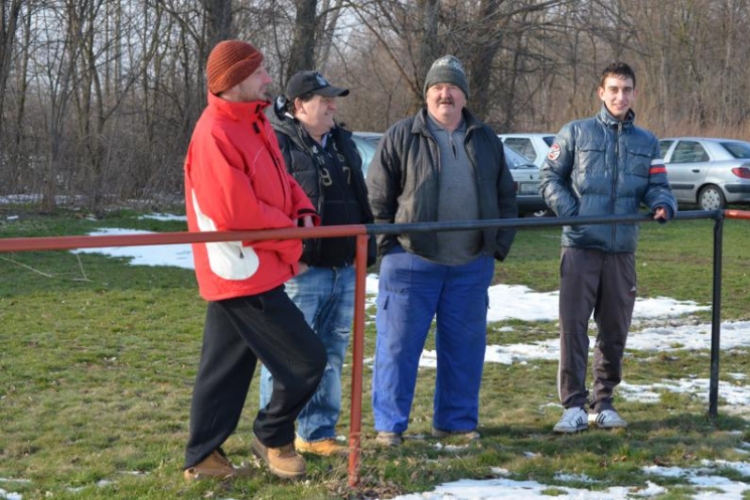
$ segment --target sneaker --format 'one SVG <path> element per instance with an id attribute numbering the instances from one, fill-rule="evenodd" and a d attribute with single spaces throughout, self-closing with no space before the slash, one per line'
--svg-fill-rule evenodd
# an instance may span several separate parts
<path id="1" fill-rule="evenodd" d="M 582 407 L 574 407 L 566 409 L 557 424 L 553 427 L 553 432 L 560 433 L 574 433 L 587 430 L 588 428 L 588 418 L 587 413 Z"/>
<path id="2" fill-rule="evenodd" d="M 432 436 L 440 439 L 444 438 L 455 437 L 460 438 L 467 441 L 475 441 L 481 439 L 481 434 L 475 430 L 463 431 L 447 431 L 438 429 L 433 427 L 432 432 Z"/>
<path id="3" fill-rule="evenodd" d="M 588 415 L 588 424 L 604 429 L 619 428 L 625 428 L 629 424 L 620 416 L 616 410 L 612 409 L 606 409 L 597 413 L 592 413 Z"/>
<path id="4" fill-rule="evenodd" d="M 297 437 L 294 442 L 294 445 L 297 451 L 301 453 L 307 453 L 322 456 L 348 455 L 350 450 L 346 447 L 341 445 L 333 438 L 324 439 L 319 441 L 309 442 Z"/>
<path id="5" fill-rule="evenodd" d="M 184 478 L 188 481 L 195 481 L 205 479 L 217 479 L 224 480 L 237 477 L 246 477 L 250 475 L 250 469 L 246 467 L 239 468 L 232 465 L 232 464 L 221 449 L 216 449 L 211 454 L 198 464 L 184 470 Z"/>
<path id="6" fill-rule="evenodd" d="M 262 444 L 256 437 L 251 444 L 251 449 L 253 453 L 267 464 L 271 472 L 278 476 L 283 478 L 294 479 L 304 477 L 306 473 L 306 468 L 304 459 L 297 454 L 293 442 L 277 448 L 269 448 Z"/>
<path id="7" fill-rule="evenodd" d="M 393 447 L 401 445 L 403 442 L 403 437 L 401 433 L 390 432 L 386 431 L 379 431 L 375 439 L 376 443 L 385 446 Z"/>

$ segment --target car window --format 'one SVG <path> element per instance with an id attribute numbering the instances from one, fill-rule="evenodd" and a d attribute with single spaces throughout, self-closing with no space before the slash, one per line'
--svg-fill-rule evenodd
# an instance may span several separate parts
<path id="1" fill-rule="evenodd" d="M 659 141 L 660 155 L 661 159 L 665 159 L 667 154 L 670 147 L 673 143 L 675 141 L 667 140 L 661 140 L 663 141 Z"/>
<path id="2" fill-rule="evenodd" d="M 378 143 L 367 138 L 365 138 L 354 135 L 352 137 L 362 161 L 362 166 L 363 174 L 366 175 L 369 165 L 373 158 Z"/>
<path id="3" fill-rule="evenodd" d="M 504 151 L 506 162 L 509 169 L 526 168 L 534 168 L 534 165 L 527 158 L 516 152 L 504 144 Z"/>
<path id="4" fill-rule="evenodd" d="M 506 145 L 514 151 L 524 156 L 533 162 L 536 159 L 537 155 L 531 143 L 530 139 L 524 138 L 518 138 L 512 137 L 510 138 L 506 138 L 504 142 Z"/>
<path id="5" fill-rule="evenodd" d="M 689 163 L 704 162 L 709 160 L 708 154 L 700 143 L 693 141 L 679 141 L 674 150 L 671 161 L 673 163 Z"/>
<path id="6" fill-rule="evenodd" d="M 721 144 L 734 158 L 745 159 L 750 158 L 750 143 L 736 142 L 721 142 Z"/>
<path id="7" fill-rule="evenodd" d="M 554 141 L 555 136 L 544 136 L 543 139 L 547 146 L 551 147 Z"/>

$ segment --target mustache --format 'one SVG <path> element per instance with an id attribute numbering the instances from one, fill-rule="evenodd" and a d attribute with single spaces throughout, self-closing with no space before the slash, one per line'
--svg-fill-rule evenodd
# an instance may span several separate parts
<path id="1" fill-rule="evenodd" d="M 438 100 L 438 104 L 445 104 L 452 105 L 454 104 L 454 100 L 452 98 L 448 97 L 449 98 L 442 98 Z"/>

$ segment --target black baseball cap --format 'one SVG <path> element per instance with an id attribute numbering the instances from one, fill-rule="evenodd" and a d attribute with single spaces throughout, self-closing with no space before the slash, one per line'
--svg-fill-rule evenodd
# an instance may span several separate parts
<path id="1" fill-rule="evenodd" d="M 347 96 L 350 90 L 333 86 L 321 75 L 316 71 L 301 71 L 293 75 L 288 82 L 286 89 L 286 96 L 290 101 L 307 93 L 311 93 L 327 97 L 332 97 Z"/>

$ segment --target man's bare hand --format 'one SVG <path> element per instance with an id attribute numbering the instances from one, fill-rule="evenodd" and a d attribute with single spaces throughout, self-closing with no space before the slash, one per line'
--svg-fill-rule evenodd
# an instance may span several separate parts
<path id="1" fill-rule="evenodd" d="M 668 214 L 665 208 L 661 207 L 660 207 L 655 210 L 653 219 L 656 220 L 667 220 L 668 216 Z"/>

